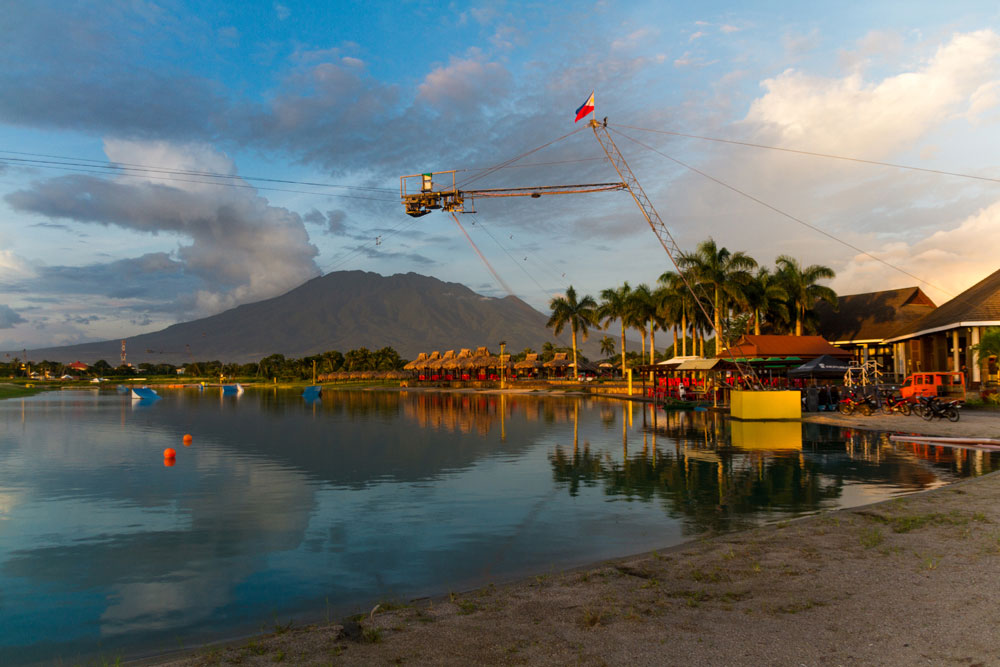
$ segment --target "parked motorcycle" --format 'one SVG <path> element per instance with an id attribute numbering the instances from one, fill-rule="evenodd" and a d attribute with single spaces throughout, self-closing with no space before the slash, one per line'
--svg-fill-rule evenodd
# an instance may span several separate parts
<path id="1" fill-rule="evenodd" d="M 884 397 L 880 404 L 881 411 L 885 414 L 890 414 L 897 412 L 905 416 L 911 415 L 911 404 L 900 395 L 893 395 L 889 394 Z"/>
<path id="2" fill-rule="evenodd" d="M 839 402 L 837 408 L 839 412 L 845 415 L 851 415 L 856 411 L 865 416 L 869 416 L 878 408 L 878 404 L 873 398 L 858 394 L 852 391 L 844 395 Z"/>
<path id="3" fill-rule="evenodd" d="M 920 416 L 925 420 L 930 421 L 936 418 L 941 419 L 946 418 L 953 423 L 959 421 L 959 409 L 961 406 L 961 401 L 955 400 L 944 402 L 935 396 L 919 398 L 920 412 Z"/>

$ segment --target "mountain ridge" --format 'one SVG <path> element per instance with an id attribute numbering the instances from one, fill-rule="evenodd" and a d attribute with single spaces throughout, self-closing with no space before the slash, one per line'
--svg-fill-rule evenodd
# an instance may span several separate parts
<path id="1" fill-rule="evenodd" d="M 192 361 L 216 360 L 240 363 L 252 362 L 278 352 L 288 357 L 302 357 L 330 350 L 392 347 L 404 358 L 415 358 L 419 352 L 487 346 L 495 353 L 500 340 L 506 340 L 509 351 L 519 351 L 527 347 L 539 350 L 543 342 L 556 340 L 557 345 L 569 345 L 569 337 L 566 333 L 557 340 L 545 325 L 548 317 L 515 296 L 489 297 L 476 293 L 466 286 L 411 272 L 389 276 L 358 270 L 333 272 L 308 281 L 282 295 L 239 306 L 205 318 L 173 324 L 161 330 L 125 338 L 128 361 L 181 364 Z M 91 363 L 101 358 L 116 366 L 121 346 L 122 339 L 29 350 L 30 359 L 66 362 L 78 360 Z M 583 347 L 594 357 L 598 346 L 593 339 Z"/>

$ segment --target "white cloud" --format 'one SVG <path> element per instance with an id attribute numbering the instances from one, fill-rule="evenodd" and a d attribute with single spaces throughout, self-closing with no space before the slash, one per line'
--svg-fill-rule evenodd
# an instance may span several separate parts
<path id="1" fill-rule="evenodd" d="M 922 66 L 876 82 L 866 81 L 859 71 L 838 79 L 825 78 L 789 70 L 762 83 L 768 92 L 753 103 L 745 120 L 765 128 L 764 132 L 785 146 L 808 146 L 812 150 L 874 158 L 909 146 L 929 130 L 957 114 L 972 110 L 976 91 L 994 90 L 1000 51 L 1000 38 L 990 30 L 956 36 Z M 990 95 L 984 91 L 980 98 L 988 104 Z"/>
<path id="2" fill-rule="evenodd" d="M 720 28 L 720 31 L 726 34 L 730 34 L 742 30 L 739 27 L 727 24 L 723 24 Z"/>
<path id="3" fill-rule="evenodd" d="M 279 3 L 275 3 L 274 8 L 276 15 L 279 21 L 285 21 L 291 15 L 291 11 L 288 7 L 284 5 Z"/>
<path id="4" fill-rule="evenodd" d="M 690 35 L 688 42 L 692 42 L 706 35 L 706 33 L 701 31 L 698 31 Z"/>
<path id="5" fill-rule="evenodd" d="M 918 285 L 939 304 L 966 289 L 999 268 L 994 241 L 1000 237 L 1000 201 L 968 217 L 952 228 L 939 230 L 912 243 L 900 242 L 890 243 L 872 254 L 888 263 L 902 268 L 912 275 L 905 275 L 865 255 L 856 255 L 841 271 L 833 285 L 838 292 L 846 294 Z M 928 281 L 935 286 L 917 282 L 912 276 Z"/>
<path id="6" fill-rule="evenodd" d="M 510 75 L 501 64 L 493 62 L 484 62 L 474 57 L 467 59 L 454 58 L 445 66 L 440 66 L 432 70 L 418 87 L 418 99 L 442 110 L 472 110 L 500 97 L 510 83 Z"/>
<path id="7" fill-rule="evenodd" d="M 625 37 L 612 41 L 611 46 L 612 50 L 622 50 L 635 48 L 659 35 L 659 30 L 649 27 L 642 27 L 632 32 Z"/>

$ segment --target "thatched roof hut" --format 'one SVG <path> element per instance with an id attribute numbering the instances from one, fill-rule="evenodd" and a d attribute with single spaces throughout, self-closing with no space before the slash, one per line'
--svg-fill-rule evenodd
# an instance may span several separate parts
<path id="1" fill-rule="evenodd" d="M 471 369 L 481 369 L 496 366 L 500 361 L 488 351 L 487 347 L 481 346 L 476 349 L 476 352 L 464 367 Z"/>
<path id="2" fill-rule="evenodd" d="M 538 353 L 528 353 L 525 359 L 514 364 L 515 370 L 531 370 L 538 369 L 543 367 L 543 362 L 538 359 Z"/>
<path id="3" fill-rule="evenodd" d="M 468 362 L 473 356 L 471 350 L 467 348 L 463 348 L 456 357 L 449 359 L 441 364 L 441 368 L 450 370 L 464 368 Z"/>
<path id="4" fill-rule="evenodd" d="M 564 352 L 556 352 L 553 359 L 543 364 L 544 368 L 566 368 L 572 366 L 572 362 L 568 358 L 568 353 Z"/>
<path id="5" fill-rule="evenodd" d="M 421 352 L 416 359 L 409 362 L 402 368 L 405 370 L 415 370 L 423 367 L 422 365 L 427 361 L 428 357 L 427 353 Z"/>
<path id="6" fill-rule="evenodd" d="M 455 357 L 455 350 L 448 350 L 445 354 L 437 359 L 428 362 L 426 368 L 428 370 L 440 370 L 444 368 L 446 363 Z"/>

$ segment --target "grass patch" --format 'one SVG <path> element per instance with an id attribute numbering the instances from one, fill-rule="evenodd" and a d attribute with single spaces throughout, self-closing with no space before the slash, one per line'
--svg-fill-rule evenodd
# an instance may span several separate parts
<path id="1" fill-rule="evenodd" d="M 797 603 L 792 603 L 775 607 L 774 611 L 778 613 L 791 614 L 799 613 L 816 607 L 825 606 L 825 603 L 820 602 L 813 600 L 806 600 L 808 601 Z"/>
<path id="2" fill-rule="evenodd" d="M 0 385 L 0 400 L 11 398 L 16 398 L 29 396 L 37 394 L 48 389 L 36 386 L 30 387 L 22 385 L 8 384 L 4 383 Z"/>
<path id="3" fill-rule="evenodd" d="M 607 611 L 603 610 L 585 609 L 582 617 L 581 624 L 585 627 L 593 628 L 599 626 L 607 624 L 610 619 L 610 615 Z"/>
<path id="4" fill-rule="evenodd" d="M 375 644 L 383 642 L 383 631 L 378 628 L 369 628 L 363 628 L 361 638 L 364 643 L 370 643 Z"/>
<path id="5" fill-rule="evenodd" d="M 879 546 L 884 540 L 884 536 L 878 527 L 873 526 L 863 530 L 860 539 L 861 545 L 869 549 Z"/>
<path id="6" fill-rule="evenodd" d="M 946 514 L 934 512 L 923 514 L 896 516 L 888 516 L 872 512 L 857 512 L 869 520 L 889 525 L 895 533 L 906 533 L 923 528 L 929 525 L 939 525 L 962 526 L 966 525 L 973 521 L 982 522 L 989 522 L 984 513 L 978 512 L 972 515 L 963 515 L 955 510 Z"/>

